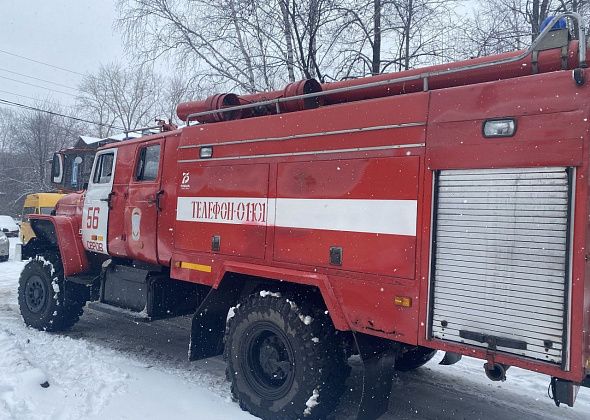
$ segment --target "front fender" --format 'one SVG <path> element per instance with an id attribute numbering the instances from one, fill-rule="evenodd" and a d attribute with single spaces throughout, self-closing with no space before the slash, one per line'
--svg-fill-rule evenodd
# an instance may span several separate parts
<path id="1" fill-rule="evenodd" d="M 64 270 L 65 277 L 85 272 L 89 269 L 89 262 L 79 234 L 78 224 L 71 217 L 67 216 L 31 215 L 30 218 L 31 227 L 35 233 L 37 239 L 33 245 L 37 248 L 41 246 L 47 246 L 56 247 L 59 249 Z"/>

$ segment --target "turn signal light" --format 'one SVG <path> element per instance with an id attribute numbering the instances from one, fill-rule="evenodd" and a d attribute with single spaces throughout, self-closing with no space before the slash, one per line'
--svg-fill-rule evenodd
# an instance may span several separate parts
<path id="1" fill-rule="evenodd" d="M 412 299 L 409 297 L 400 296 L 396 296 L 394 300 L 394 304 L 397 306 L 407 307 L 411 307 L 412 305 Z"/>

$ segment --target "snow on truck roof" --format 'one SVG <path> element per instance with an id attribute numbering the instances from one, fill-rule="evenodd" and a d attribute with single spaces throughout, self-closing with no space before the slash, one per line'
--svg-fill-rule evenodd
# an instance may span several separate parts
<path id="1" fill-rule="evenodd" d="M 82 140 L 85 144 L 90 145 L 104 140 L 105 139 L 93 137 L 87 136 L 79 136 L 80 140 Z"/>

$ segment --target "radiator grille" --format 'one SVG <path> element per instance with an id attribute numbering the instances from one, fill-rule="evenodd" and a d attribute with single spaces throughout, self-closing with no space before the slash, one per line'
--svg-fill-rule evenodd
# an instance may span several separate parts
<path id="1" fill-rule="evenodd" d="M 465 343 L 555 363 L 562 363 L 564 356 L 564 322 L 567 306 L 568 252 L 570 183 L 567 168 L 547 168 L 488 169 L 482 170 L 443 170 L 438 173 L 435 192 L 435 216 L 431 314 L 431 332 L 434 337 L 448 341 Z"/>

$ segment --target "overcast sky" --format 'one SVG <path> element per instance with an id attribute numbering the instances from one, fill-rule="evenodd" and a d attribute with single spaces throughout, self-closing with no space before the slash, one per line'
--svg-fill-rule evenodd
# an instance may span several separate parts
<path id="1" fill-rule="evenodd" d="M 112 28 L 115 15 L 115 0 L 0 0 L 0 50 L 57 66 L 82 74 L 92 72 L 101 63 L 106 63 L 121 59 L 124 55 L 120 36 Z M 66 103 L 71 104 L 74 97 L 40 88 L 27 85 L 6 79 L 8 78 L 46 87 L 75 95 L 77 86 L 83 76 L 36 63 L 0 52 L 0 98 L 27 104 L 35 103 L 32 99 L 16 96 L 7 92 L 42 99 L 52 97 Z M 22 75 L 35 77 L 64 85 L 70 88 L 28 78 Z M 18 75 L 10 72 L 22 73 Z"/>

